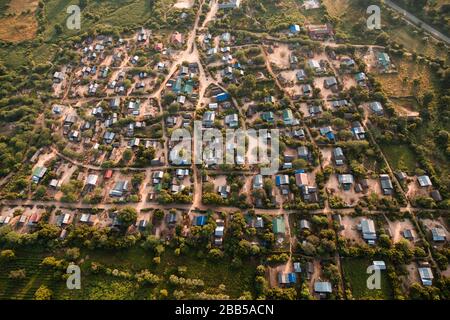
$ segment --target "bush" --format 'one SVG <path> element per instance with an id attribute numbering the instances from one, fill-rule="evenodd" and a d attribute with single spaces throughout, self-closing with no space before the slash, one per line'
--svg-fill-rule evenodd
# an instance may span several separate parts
<path id="1" fill-rule="evenodd" d="M 6 249 L 8 250 L 2 250 L 0 254 L 0 261 L 10 261 L 14 259 L 15 258 L 15 254 L 13 250 L 12 250 Z"/>
<path id="2" fill-rule="evenodd" d="M 37 290 L 34 295 L 34 299 L 37 300 L 49 300 L 51 299 L 53 294 L 51 290 L 47 287 L 45 285 L 41 285 Z"/>

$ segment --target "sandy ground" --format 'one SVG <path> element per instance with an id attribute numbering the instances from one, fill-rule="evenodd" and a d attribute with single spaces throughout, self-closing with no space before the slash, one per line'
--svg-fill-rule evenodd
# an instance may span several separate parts
<path id="1" fill-rule="evenodd" d="M 356 87 L 358 86 L 354 77 L 354 75 L 344 75 L 342 78 L 345 91 L 346 90 L 350 89 L 352 87 Z"/>
<path id="2" fill-rule="evenodd" d="M 159 111 L 159 109 L 157 105 L 152 103 L 152 101 L 148 99 L 143 101 L 142 102 L 140 106 L 140 114 L 139 119 L 142 119 L 148 116 L 153 117 L 157 115 Z"/>
<path id="3" fill-rule="evenodd" d="M 322 154 L 322 163 L 323 167 L 330 166 L 328 165 L 333 165 L 332 155 L 333 153 L 333 148 L 321 148 L 320 150 Z"/>
<path id="4" fill-rule="evenodd" d="M 335 97 L 335 93 L 333 93 L 331 89 L 326 89 L 324 86 L 324 80 L 329 77 L 317 77 L 315 78 L 314 79 L 314 86 L 315 88 L 319 88 L 324 99 L 328 99 L 333 97 L 334 95 Z"/>
<path id="5" fill-rule="evenodd" d="M 251 193 L 253 189 L 252 187 L 253 185 L 253 176 L 247 176 L 243 187 L 241 191 L 241 194 L 245 194 L 247 199 L 247 203 L 251 203 Z"/>
<path id="6" fill-rule="evenodd" d="M 380 184 L 378 180 L 368 179 L 368 183 L 369 187 L 368 189 L 368 193 L 355 193 L 354 186 L 349 190 L 343 190 L 340 185 L 336 174 L 330 175 L 330 177 L 326 185 L 327 190 L 330 194 L 339 196 L 348 205 L 355 205 L 359 200 L 359 199 L 372 192 L 376 192 L 381 197 Z"/>
<path id="7" fill-rule="evenodd" d="M 43 154 L 40 154 L 38 160 L 36 164 L 33 168 L 33 170 L 38 167 L 46 166 L 56 155 L 56 152 L 52 151 L 51 152 Z"/>
<path id="8" fill-rule="evenodd" d="M 393 242 L 396 243 L 403 239 L 404 239 L 402 232 L 407 229 L 413 230 L 412 231 L 414 238 L 416 238 L 417 234 L 412 223 L 409 219 L 406 219 L 402 221 L 398 220 L 396 221 L 392 221 L 388 220 L 388 224 L 391 231 L 392 237 Z"/>
<path id="9" fill-rule="evenodd" d="M 357 244 L 361 244 L 365 243 L 361 235 L 360 231 L 357 230 L 357 226 L 363 218 L 364 217 L 359 217 L 353 218 L 350 216 L 344 215 L 342 218 L 342 224 L 344 228 L 341 232 L 342 236 L 347 239 L 351 242 Z"/>
<path id="10" fill-rule="evenodd" d="M 10 13 L 20 14 L 21 12 L 25 12 L 29 10 L 32 11 L 38 6 L 39 1 L 37 0 L 10 0 L 8 6 L 7 12 Z"/>
<path id="11" fill-rule="evenodd" d="M 301 87 L 301 85 L 297 84 L 297 81 L 296 74 L 298 70 L 287 70 L 289 71 L 284 71 L 280 72 L 280 74 L 284 80 L 284 82 L 282 81 L 284 87 L 286 92 L 288 92 L 291 97 L 294 97 L 298 95 L 302 95 L 303 93 Z"/>
<path id="12" fill-rule="evenodd" d="M 34 15 L 35 11 L 35 7 L 32 7 L 30 13 L 6 16 L 0 19 L 0 39 L 5 41 L 18 42 L 26 40 L 30 40 L 34 38 L 36 34 L 38 26 L 38 23 Z M 19 4 L 19 9 L 17 10 L 22 10 L 20 7 L 23 4 Z M 15 2 L 20 2 L 18 1 L 12 1 Z"/>
<path id="13" fill-rule="evenodd" d="M 314 271 L 313 272 L 310 276 L 311 276 L 309 283 L 309 288 L 311 293 L 314 293 L 314 283 L 321 278 L 322 269 L 321 268 L 320 261 L 317 259 L 316 258 L 313 262 Z"/>
<path id="14" fill-rule="evenodd" d="M 450 234 L 446 227 L 445 228 L 445 224 L 442 218 L 439 218 L 435 220 L 427 219 L 421 219 L 421 220 L 423 223 L 430 231 L 431 233 L 431 229 L 435 228 L 439 228 L 444 229 L 447 239 L 450 239 Z"/>
<path id="15" fill-rule="evenodd" d="M 423 196 L 428 196 L 430 191 L 428 188 L 421 188 L 418 183 L 417 178 L 418 177 L 414 177 L 410 183 L 408 185 L 407 197 L 411 199 L 418 198 L 416 197 Z"/>
<path id="16" fill-rule="evenodd" d="M 273 52 L 274 53 L 269 53 L 269 57 L 270 63 L 274 64 L 277 67 L 281 69 L 288 69 L 290 66 L 289 59 L 290 51 L 287 44 L 277 44 L 276 46 L 272 46 Z"/>
<path id="17" fill-rule="evenodd" d="M 376 57 L 373 51 L 374 50 L 369 50 L 363 57 L 363 59 L 368 68 L 368 71 L 371 73 L 375 71 L 377 71 L 376 63 L 377 63 Z"/>
<path id="18" fill-rule="evenodd" d="M 303 114 L 305 118 L 310 117 L 309 110 L 307 103 L 300 103 L 300 105 L 299 109 Z"/>
<path id="19" fill-rule="evenodd" d="M 408 272 L 408 276 L 401 276 L 402 284 L 404 291 L 408 291 L 412 284 L 418 282 L 420 283 L 420 279 L 417 266 L 415 262 L 413 262 L 405 266 Z"/>
<path id="20" fill-rule="evenodd" d="M 59 167 L 56 173 L 60 177 L 59 179 L 63 182 L 61 183 L 65 184 L 69 182 L 72 175 L 77 169 L 77 166 L 73 165 L 70 163 L 65 163 Z"/>
<path id="21" fill-rule="evenodd" d="M 218 0 L 211 0 L 210 3 L 210 9 L 207 14 L 205 19 L 202 25 L 202 27 L 206 27 L 209 22 L 214 20 L 218 10 Z M 193 0 L 189 0 L 192 1 L 193 3 Z"/>
<path id="22" fill-rule="evenodd" d="M 227 177 L 224 175 L 217 175 L 219 176 L 214 176 L 213 181 L 214 186 L 215 190 L 213 191 L 217 191 L 218 186 L 219 187 L 227 184 Z"/>
<path id="23" fill-rule="evenodd" d="M 447 278 L 450 278 L 450 266 L 448 267 L 447 268 L 447 269 L 441 272 L 441 275 Z"/>
<path id="24" fill-rule="evenodd" d="M 192 7 L 194 3 L 194 0 L 178 0 L 174 5 L 175 8 L 180 9 L 188 9 Z"/>

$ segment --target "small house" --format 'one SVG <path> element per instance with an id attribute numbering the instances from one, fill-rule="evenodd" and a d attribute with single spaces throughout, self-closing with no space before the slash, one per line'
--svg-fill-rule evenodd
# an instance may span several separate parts
<path id="1" fill-rule="evenodd" d="M 370 219 L 362 219 L 360 224 L 362 235 L 364 240 L 369 241 L 373 241 L 377 239 L 377 238 L 374 221 Z"/>
<path id="2" fill-rule="evenodd" d="M 203 115 L 203 120 L 202 122 L 204 127 L 210 128 L 211 127 L 214 125 L 215 117 L 216 115 L 214 111 L 206 111 Z"/>
<path id="3" fill-rule="evenodd" d="M 310 230 L 311 228 L 310 222 L 307 220 L 304 219 L 300 220 L 300 229 L 303 230 Z"/>
<path id="4" fill-rule="evenodd" d="M 230 128 L 234 128 L 238 127 L 239 123 L 238 115 L 236 114 L 237 113 L 233 114 L 225 116 L 225 124 L 229 126 Z"/>
<path id="5" fill-rule="evenodd" d="M 432 185 L 432 183 L 429 177 L 430 176 L 424 175 L 423 176 L 419 176 L 417 179 L 420 186 L 420 187 L 424 188 L 431 187 Z"/>
<path id="6" fill-rule="evenodd" d="M 32 181 L 37 184 L 37 183 L 41 182 L 40 181 L 44 176 L 47 171 L 47 168 L 45 167 L 40 167 L 40 166 L 35 168 L 32 174 Z"/>
<path id="7" fill-rule="evenodd" d="M 418 268 L 419 275 L 422 283 L 425 286 L 432 286 L 432 284 L 434 277 L 431 268 L 427 267 L 420 267 L 422 268 Z"/>
<path id="8" fill-rule="evenodd" d="M 333 149 L 333 158 L 336 165 L 336 166 L 340 166 L 344 165 L 345 159 L 344 152 L 343 154 L 343 150 L 341 147 L 337 147 Z"/>
<path id="9" fill-rule="evenodd" d="M 338 83 L 337 84 L 337 79 L 334 77 L 328 77 L 324 79 L 324 87 L 327 89 L 332 89 L 336 87 Z"/>
<path id="10" fill-rule="evenodd" d="M 373 261 L 373 262 L 372 266 L 373 264 L 374 269 L 379 270 L 386 270 L 386 265 L 384 261 Z"/>
<path id="11" fill-rule="evenodd" d="M 444 229 L 442 228 L 434 228 L 431 230 L 432 234 L 432 238 L 434 242 L 445 242 L 446 240 L 446 234 Z"/>
<path id="12" fill-rule="evenodd" d="M 374 114 L 381 115 L 383 114 L 383 107 L 381 103 L 379 102 L 371 102 L 369 105 L 369 107 L 372 111 Z"/>
<path id="13" fill-rule="evenodd" d="M 321 295 L 321 296 L 324 295 L 325 296 L 332 293 L 332 286 L 330 282 L 324 281 L 315 281 L 314 286 L 314 292 Z"/>
<path id="14" fill-rule="evenodd" d="M 283 218 L 281 217 L 277 217 L 273 219 L 272 222 L 273 233 L 277 235 L 279 234 L 284 235 L 285 233 L 285 223 Z"/>
<path id="15" fill-rule="evenodd" d="M 283 116 L 283 120 L 285 125 L 292 125 L 294 120 L 293 114 L 291 109 L 286 109 L 282 111 Z"/>
<path id="16" fill-rule="evenodd" d="M 388 174 L 381 174 L 380 177 L 381 188 L 383 192 L 384 195 L 392 195 L 394 190 L 392 182 Z"/>
<path id="17" fill-rule="evenodd" d="M 262 189 L 263 187 L 263 176 L 260 174 L 256 175 L 255 175 L 253 179 L 253 189 Z"/>
<path id="18" fill-rule="evenodd" d="M 350 189 L 354 183 L 354 179 L 353 175 L 349 174 L 339 174 L 338 177 L 338 181 L 344 190 L 350 190 Z"/>
<path id="19" fill-rule="evenodd" d="M 112 197 L 122 197 L 124 194 L 128 189 L 128 181 L 118 181 L 110 192 L 109 195 Z"/>

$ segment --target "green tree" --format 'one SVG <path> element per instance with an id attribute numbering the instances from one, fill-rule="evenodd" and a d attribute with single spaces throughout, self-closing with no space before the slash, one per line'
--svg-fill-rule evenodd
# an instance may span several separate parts
<path id="1" fill-rule="evenodd" d="M 136 222 L 138 215 L 138 214 L 135 208 L 131 207 L 127 207 L 118 212 L 118 219 L 120 222 L 126 226 L 129 226 L 135 223 L 137 223 Z"/>

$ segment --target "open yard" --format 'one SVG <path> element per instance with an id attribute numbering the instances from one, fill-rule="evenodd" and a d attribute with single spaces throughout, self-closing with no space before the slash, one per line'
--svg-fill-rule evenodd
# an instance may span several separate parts
<path id="1" fill-rule="evenodd" d="M 392 299 L 393 295 L 392 288 L 386 273 L 386 271 L 381 271 L 381 289 L 375 289 L 371 290 L 367 288 L 367 280 L 370 275 L 366 273 L 367 269 L 372 263 L 371 261 L 363 259 L 350 259 L 346 258 L 342 260 L 342 265 L 345 281 L 350 284 L 352 294 L 355 299 L 365 300 L 366 299 Z"/>
<path id="2" fill-rule="evenodd" d="M 404 58 L 398 59 L 394 59 L 394 64 L 397 66 L 398 74 L 386 74 L 376 75 L 376 78 L 382 85 L 387 94 L 391 96 L 401 97 L 408 96 L 419 96 L 425 92 L 433 88 L 433 81 L 434 81 L 431 70 L 425 64 L 412 61 L 408 58 Z M 414 80 L 419 81 L 414 84 Z"/>

